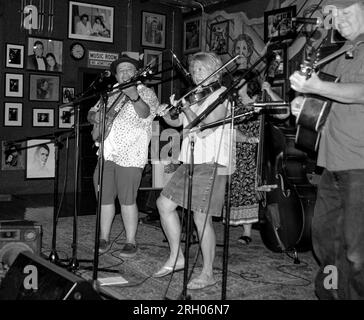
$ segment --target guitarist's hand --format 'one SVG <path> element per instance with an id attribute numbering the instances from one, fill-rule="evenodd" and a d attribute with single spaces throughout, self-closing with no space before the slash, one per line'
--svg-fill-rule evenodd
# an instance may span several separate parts
<path id="1" fill-rule="evenodd" d="M 291 84 L 291 88 L 298 92 L 303 93 L 316 93 L 318 89 L 320 86 L 321 81 L 316 73 L 312 73 L 310 78 L 306 80 L 306 76 L 301 74 L 299 71 L 297 71 L 291 75 L 289 79 Z"/>

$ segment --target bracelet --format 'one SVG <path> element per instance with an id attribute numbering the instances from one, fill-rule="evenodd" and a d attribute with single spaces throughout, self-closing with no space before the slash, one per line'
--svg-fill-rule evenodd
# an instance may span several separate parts
<path id="1" fill-rule="evenodd" d="M 137 98 L 133 100 L 134 99 L 130 99 L 130 101 L 134 103 L 140 100 L 141 98 L 139 94 Z"/>

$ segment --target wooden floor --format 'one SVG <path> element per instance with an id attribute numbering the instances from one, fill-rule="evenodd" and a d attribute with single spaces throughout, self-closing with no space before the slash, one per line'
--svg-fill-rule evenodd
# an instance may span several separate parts
<path id="1" fill-rule="evenodd" d="M 318 267 L 311 251 L 299 252 L 300 264 L 295 264 L 290 254 L 272 252 L 263 244 L 259 231 L 255 228 L 252 235 L 253 241 L 248 247 L 236 242 L 242 231 L 240 227 L 230 227 L 230 234 L 228 248 L 228 267 L 226 271 L 227 287 L 223 287 L 223 273 L 225 229 L 221 221 L 214 221 L 217 239 L 216 256 L 214 264 L 214 273 L 217 280 L 217 285 L 201 290 L 189 290 L 188 294 L 195 300 L 220 300 L 225 289 L 227 300 L 315 300 L 313 280 Z M 176 300 L 180 299 L 184 283 L 183 272 L 176 273 L 173 277 L 165 277 L 158 280 L 150 276 L 159 269 L 168 256 L 169 249 L 158 221 L 148 221 L 150 213 L 141 212 L 137 236 L 139 250 L 137 256 L 132 259 L 121 259 L 118 254 L 125 240 L 125 233 L 120 215 L 116 216 L 112 229 L 111 236 L 113 243 L 111 250 L 103 255 L 99 256 L 99 278 L 118 275 L 123 277 L 127 280 L 126 284 L 117 286 L 103 287 L 102 292 L 115 299 L 124 300 L 162 300 L 169 299 Z M 0 220 L 31 220 L 41 224 L 43 228 L 42 255 L 47 260 L 52 249 L 53 203 L 53 195 L 38 195 L 36 196 L 16 196 L 9 202 L 0 202 Z M 74 217 L 73 194 L 65 197 L 57 227 L 57 248 L 60 258 L 67 262 L 72 261 L 72 254 Z M 78 214 L 78 259 L 92 261 L 95 241 L 95 214 Z M 193 277 L 201 271 L 202 261 L 197 243 L 191 245 L 189 259 L 190 273 Z M 72 272 L 85 279 L 92 280 L 92 263 L 80 263 L 80 267 Z M 145 211 L 152 208 L 145 207 Z M 144 198 L 143 203 L 148 202 Z"/>

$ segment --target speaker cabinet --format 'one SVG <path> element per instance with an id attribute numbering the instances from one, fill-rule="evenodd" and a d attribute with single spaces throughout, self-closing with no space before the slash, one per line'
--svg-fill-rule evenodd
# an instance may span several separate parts
<path id="1" fill-rule="evenodd" d="M 40 255 L 41 251 L 42 243 L 42 226 L 31 221 L 21 220 L 17 220 L 11 221 L 0 221 L 0 263 L 10 266 L 12 264 L 19 253 L 25 251 Z"/>
<path id="2" fill-rule="evenodd" d="M 7 272 L 0 286 L 0 300 L 102 300 L 90 283 L 70 272 L 40 257 L 26 251 L 19 253 L 13 264 Z M 31 288 L 28 287 L 31 282 Z"/>

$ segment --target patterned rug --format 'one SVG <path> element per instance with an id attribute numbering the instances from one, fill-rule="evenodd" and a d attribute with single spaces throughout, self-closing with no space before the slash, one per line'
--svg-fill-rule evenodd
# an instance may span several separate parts
<path id="1" fill-rule="evenodd" d="M 241 234 L 242 229 L 238 227 L 230 227 L 230 242 L 228 248 L 228 265 L 226 277 L 226 289 L 222 288 L 223 279 L 222 275 L 224 250 L 224 225 L 220 222 L 214 222 L 217 238 L 216 258 L 214 264 L 214 272 L 218 282 L 213 286 L 200 290 L 188 290 L 187 294 L 194 300 L 220 300 L 224 291 L 227 300 L 240 300 L 244 299 L 253 300 L 315 300 L 313 281 L 318 268 L 311 252 L 299 253 L 300 264 L 294 264 L 293 259 L 285 254 L 272 252 L 265 247 L 260 237 L 259 231 L 253 229 L 252 237 L 253 241 L 250 245 L 242 245 L 236 241 Z M 129 282 L 127 284 L 105 287 L 101 290 L 117 299 L 148 300 L 180 299 L 184 287 L 184 271 L 158 279 L 150 277 L 163 265 L 168 256 L 169 250 L 158 221 L 152 224 L 146 224 L 140 223 L 138 227 L 137 239 L 139 250 L 137 255 L 132 259 L 122 259 L 117 255 L 125 239 L 125 234 L 120 215 L 116 215 L 111 232 L 112 249 L 99 257 L 99 268 L 109 268 L 119 273 L 98 271 L 98 278 L 121 276 Z M 77 246 L 76 257 L 80 263 L 80 267 L 76 273 L 86 279 L 92 279 L 92 262 L 82 262 L 82 260 L 92 260 L 95 240 L 95 229 L 96 215 L 77 217 Z M 26 209 L 25 220 L 32 220 L 41 224 L 43 228 L 42 254 L 49 256 L 52 241 L 53 211 L 52 207 Z M 61 217 L 58 222 L 57 229 L 57 252 L 60 258 L 68 261 L 72 256 L 73 231 L 74 221 L 73 217 Z M 196 258 L 198 251 L 198 244 L 192 244 L 190 248 L 189 261 L 190 270 L 194 266 L 193 277 L 201 271 L 201 254 Z M 140 218 L 145 217 L 141 212 Z"/>

